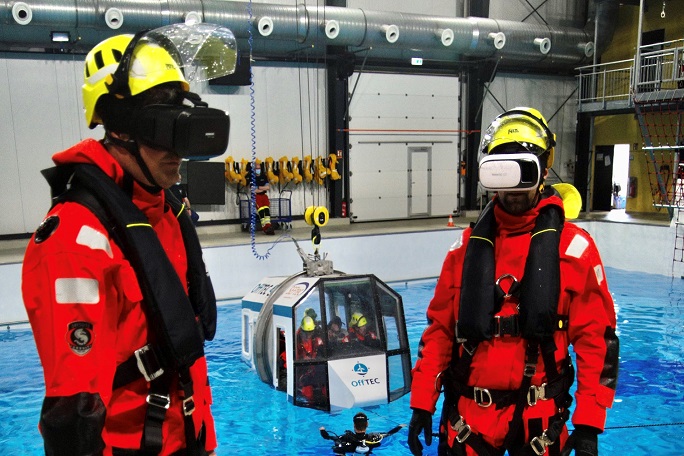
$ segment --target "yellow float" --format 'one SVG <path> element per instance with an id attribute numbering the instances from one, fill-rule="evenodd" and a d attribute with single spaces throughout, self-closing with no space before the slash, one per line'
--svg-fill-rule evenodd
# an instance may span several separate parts
<path id="1" fill-rule="evenodd" d="M 275 185 L 279 182 L 279 178 L 275 163 L 273 157 L 268 157 L 264 160 L 266 177 L 271 185 Z"/>
<path id="2" fill-rule="evenodd" d="M 292 181 L 296 184 L 302 183 L 303 179 L 300 168 L 301 167 L 301 163 L 299 157 L 294 156 L 291 160 L 292 170 Z"/>

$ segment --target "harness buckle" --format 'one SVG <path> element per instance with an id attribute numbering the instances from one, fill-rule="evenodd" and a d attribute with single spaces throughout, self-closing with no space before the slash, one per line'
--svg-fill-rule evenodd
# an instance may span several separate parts
<path id="1" fill-rule="evenodd" d="M 195 405 L 194 401 L 193 396 L 190 396 L 182 401 L 183 409 L 185 417 L 186 416 L 192 415 L 194 413 L 195 409 Z"/>
<path id="2" fill-rule="evenodd" d="M 536 363 L 526 363 L 525 365 L 524 372 L 524 376 L 527 377 L 533 377 L 536 373 Z"/>
<path id="3" fill-rule="evenodd" d="M 491 406 L 493 402 L 491 394 L 488 389 L 484 388 L 474 387 L 474 400 L 478 406 L 485 408 Z"/>
<path id="4" fill-rule="evenodd" d="M 136 360 L 138 369 L 142 374 L 146 381 L 149 382 L 157 378 L 163 374 L 164 370 L 161 366 L 152 347 L 148 344 L 135 351 L 134 353 Z"/>
<path id="5" fill-rule="evenodd" d="M 152 393 L 147 396 L 146 401 L 149 405 L 151 405 L 165 409 L 169 409 L 171 400 L 169 395 L 164 395 L 156 394 Z"/>
<path id="6" fill-rule="evenodd" d="M 538 400 L 547 400 L 546 393 L 546 383 L 541 384 L 543 385 L 537 386 L 533 386 L 535 385 L 530 386 L 527 395 L 527 401 L 529 406 L 535 406 Z"/>
<path id="7" fill-rule="evenodd" d="M 507 316 L 494 316 L 494 321 L 493 336 L 496 337 L 509 336 L 516 337 L 520 335 L 519 325 L 518 320 L 518 315 L 514 314 Z"/>
<path id="8" fill-rule="evenodd" d="M 469 343 L 465 342 L 462 344 L 463 350 L 469 354 L 467 355 L 473 356 L 474 353 L 477 346 L 478 345 L 470 345 Z"/>
<path id="9" fill-rule="evenodd" d="M 516 283 L 518 283 L 517 279 L 514 275 L 506 273 L 507 274 L 503 274 L 496 280 L 495 285 L 496 286 L 500 289 L 503 294 L 503 300 L 512 296 L 511 291 Z M 503 292 L 503 290 L 500 286 L 500 282 L 505 279 L 510 279 L 511 281 L 511 285 L 508 292 Z"/>
<path id="10" fill-rule="evenodd" d="M 530 441 L 530 445 L 535 454 L 539 456 L 543 456 L 548 446 L 553 445 L 554 441 L 550 440 L 547 435 L 545 430 L 540 437 L 535 437 Z"/>
<path id="11" fill-rule="evenodd" d="M 471 427 L 464 421 L 462 416 L 459 415 L 459 420 L 451 426 L 452 430 L 453 430 L 457 433 L 456 438 L 457 443 L 463 443 L 471 434 Z"/>

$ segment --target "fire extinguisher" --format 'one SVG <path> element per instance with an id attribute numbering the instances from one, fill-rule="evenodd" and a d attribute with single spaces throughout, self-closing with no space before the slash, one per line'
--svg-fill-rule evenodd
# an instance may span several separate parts
<path id="1" fill-rule="evenodd" d="M 635 198 L 637 194 L 637 177 L 633 176 L 628 178 L 627 191 L 627 197 L 630 198 Z"/>
<path id="2" fill-rule="evenodd" d="M 347 205 L 346 201 L 342 201 L 341 206 L 341 217 L 344 218 L 347 216 Z"/>

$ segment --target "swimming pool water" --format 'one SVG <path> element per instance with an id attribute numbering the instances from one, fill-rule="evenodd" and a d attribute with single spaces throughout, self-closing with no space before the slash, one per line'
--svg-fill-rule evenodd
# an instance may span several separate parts
<path id="1" fill-rule="evenodd" d="M 605 433 L 599 437 L 600 455 L 684 455 L 684 280 L 608 269 L 607 274 L 618 312 L 618 330 L 621 346 L 620 373 L 615 405 L 608 413 Z M 240 360 L 240 305 L 228 303 L 219 307 L 218 333 L 215 340 L 208 344 L 207 353 L 214 398 L 214 413 L 219 441 L 218 455 L 237 454 L 265 455 L 282 454 L 315 455 L 330 454 L 330 442 L 322 439 L 317 429 L 321 426 L 338 433 L 351 428 L 352 418 L 358 409 L 348 410 L 335 414 L 297 407 L 287 402 L 286 395 L 267 386 Z M 30 329 L 13 328 L 0 332 L 0 456 L 41 455 L 43 451 L 37 425 L 44 390 L 42 372 Z M 403 297 L 412 356 L 415 362 L 418 342 L 425 325 L 425 310 L 434 288 L 434 280 L 391 284 Z M 396 425 L 410 421 L 409 395 L 390 404 L 366 408 L 370 431 L 387 431 Z M 410 455 L 406 442 L 407 428 L 386 439 L 374 455 Z M 423 454 L 436 455 L 436 441 Z"/>

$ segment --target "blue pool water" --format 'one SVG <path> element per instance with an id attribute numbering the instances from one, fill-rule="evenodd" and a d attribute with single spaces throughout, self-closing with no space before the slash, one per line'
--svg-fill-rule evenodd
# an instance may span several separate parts
<path id="1" fill-rule="evenodd" d="M 607 430 L 600 438 L 600 454 L 684 456 L 684 280 L 607 269 L 608 281 L 618 309 L 618 328 L 621 346 L 620 374 L 615 406 L 608 413 Z M 334 415 L 316 410 L 295 407 L 287 402 L 286 395 L 267 386 L 240 359 L 240 305 L 227 303 L 219 308 L 219 328 L 217 338 L 206 348 L 214 394 L 214 412 L 220 444 L 218 454 L 291 455 L 310 455 L 331 454 L 329 442 L 322 439 L 317 431 L 320 426 L 339 433 L 351 427 L 352 417 L 359 410 L 348 410 Z M 41 370 L 31 332 L 27 329 L 14 328 L 0 332 L 0 456 L 42 455 L 42 445 L 37 426 L 44 388 Z M 412 354 L 414 362 L 419 339 L 425 324 L 425 311 L 434 287 L 434 280 L 411 283 L 391 284 L 403 297 Z M 410 418 L 409 395 L 387 405 L 367 408 L 371 431 L 386 431 L 400 423 L 408 423 Z M 399 433 L 386 439 L 375 455 L 410 455 L 406 443 L 407 429 L 402 429 Z M 436 455 L 436 446 L 434 442 L 425 454 Z"/>

